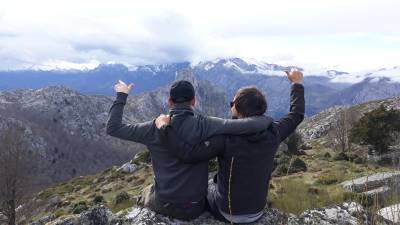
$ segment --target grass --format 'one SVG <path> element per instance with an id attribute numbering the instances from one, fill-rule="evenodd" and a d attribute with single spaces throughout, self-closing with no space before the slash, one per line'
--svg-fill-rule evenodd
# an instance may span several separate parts
<path id="1" fill-rule="evenodd" d="M 318 208 L 333 204 L 337 204 L 343 201 L 342 189 L 334 187 L 328 188 L 321 188 L 321 187 L 305 183 L 299 179 L 283 179 L 278 181 L 274 181 L 274 185 L 276 190 L 270 191 L 269 196 L 269 201 L 273 208 L 277 208 L 283 211 L 288 212 L 295 214 L 299 214 L 303 212 L 307 209 Z"/>
<path id="2" fill-rule="evenodd" d="M 295 173 L 288 176 L 277 177 L 273 177 L 271 181 L 271 186 L 268 196 L 268 201 L 272 207 L 287 212 L 295 214 L 299 214 L 309 209 L 325 207 L 341 203 L 347 200 L 356 201 L 366 206 L 369 200 L 359 195 L 353 193 L 349 193 L 342 189 L 340 183 L 344 181 L 378 172 L 393 171 L 393 168 L 386 167 L 370 164 L 358 164 L 348 161 L 334 161 L 332 157 L 326 157 L 327 152 L 333 157 L 336 153 L 326 146 L 326 141 L 322 140 L 318 140 L 312 143 L 312 150 L 306 150 L 307 154 L 299 157 L 307 164 L 308 170 L 304 172 Z M 38 197 L 46 202 L 55 195 L 61 198 L 62 206 L 48 209 L 45 205 L 33 219 L 36 219 L 52 214 L 58 217 L 63 217 L 71 215 L 71 206 L 82 201 L 86 201 L 89 207 L 94 205 L 93 200 L 96 195 L 100 195 L 104 197 L 104 204 L 108 207 L 115 213 L 120 212 L 124 212 L 136 204 L 136 197 L 140 195 L 143 188 L 153 182 L 153 174 L 151 166 L 145 166 L 133 174 L 125 174 L 117 171 L 116 167 L 110 168 L 96 175 L 75 178 L 69 181 L 51 187 L 40 193 Z M 130 195 L 130 200 L 119 204 L 115 204 L 116 195 L 124 191 Z M 385 205 L 393 204 L 400 202 L 400 194 L 394 193 L 386 198 Z M 369 209 L 372 213 L 380 208 L 373 200 Z M 360 156 L 364 154 L 361 148 L 354 153 Z"/>
<path id="3" fill-rule="evenodd" d="M 335 161 L 331 158 L 327 158 L 325 154 L 335 155 L 334 151 L 324 146 L 323 141 L 319 140 L 318 142 L 313 143 L 313 147 L 312 151 L 306 151 L 310 155 L 306 155 L 299 157 L 306 162 L 308 168 L 307 172 L 302 172 L 282 177 L 274 177 L 271 181 L 273 188 L 269 190 L 268 199 L 272 207 L 277 208 L 283 211 L 295 214 L 301 213 L 308 209 L 319 208 L 341 203 L 346 200 L 352 200 L 360 202 L 367 201 L 352 194 L 347 193 L 339 184 L 344 181 L 374 173 L 380 172 L 393 171 L 393 168 L 385 167 L 369 164 L 358 164 L 348 161 Z M 392 198 L 392 202 L 399 202 L 396 198 L 400 199 L 400 195 Z"/>
<path id="4" fill-rule="evenodd" d="M 72 211 L 74 205 L 82 201 L 87 202 L 88 207 L 91 207 L 95 205 L 94 200 L 95 196 L 100 195 L 104 197 L 104 204 L 111 209 L 115 213 L 130 208 L 136 204 L 135 198 L 141 194 L 142 189 L 153 182 L 153 177 L 152 170 L 149 166 L 145 166 L 132 174 L 127 174 L 120 172 L 118 172 L 116 167 L 113 167 L 95 175 L 74 178 L 67 182 L 60 183 L 51 187 L 50 187 L 38 194 L 38 198 L 46 202 L 55 196 L 59 197 L 61 202 L 60 206 L 50 208 L 46 204 L 41 208 L 37 208 L 31 220 L 36 220 L 45 216 L 53 214 L 57 217 L 65 217 L 71 215 L 73 210 Z M 130 199 L 119 204 L 115 204 L 115 199 L 117 195 L 124 191 L 130 195 Z M 104 193 L 102 192 L 106 189 L 108 190 Z"/>

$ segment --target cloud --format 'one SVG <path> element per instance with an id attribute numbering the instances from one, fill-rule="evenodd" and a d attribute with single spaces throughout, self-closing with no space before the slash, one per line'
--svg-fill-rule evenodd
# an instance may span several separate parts
<path id="1" fill-rule="evenodd" d="M 0 1 L 0 69 L 15 69 L 40 65 L 51 67 L 60 62 L 60 66 L 91 65 L 95 62 L 104 62 L 113 61 L 128 64 L 145 64 L 208 60 L 218 57 L 251 57 L 275 63 L 302 65 L 319 65 L 329 67 L 340 67 L 346 70 L 395 65 L 400 55 L 400 29 L 397 23 L 400 19 L 400 14 L 396 12 L 400 6 L 400 2 L 396 0 L 369 1 L 365 0 L 352 0 L 320 1 L 314 0 L 292 1 L 288 0 L 276 1 L 213 1 L 207 0 L 201 1 L 138 1 L 118 0 L 114 1 L 42 0 L 33 1 L 27 0 Z"/>

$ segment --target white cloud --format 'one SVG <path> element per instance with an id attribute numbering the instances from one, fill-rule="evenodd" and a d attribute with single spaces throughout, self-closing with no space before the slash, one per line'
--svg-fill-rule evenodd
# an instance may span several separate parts
<path id="1" fill-rule="evenodd" d="M 400 28 L 398 24 L 400 15 L 397 11 L 400 7 L 400 1 L 394 0 L 340 0 L 332 1 L 308 0 L 296 1 L 292 0 L 270 1 L 213 1 L 209 0 L 201 1 L 149 1 L 53 0 L 0 0 L 0 69 L 14 69 L 41 65 L 46 67 L 74 65 L 90 65 L 94 62 L 102 62 L 113 61 L 128 64 L 164 63 L 178 61 L 197 61 L 229 56 L 255 58 L 273 63 L 332 67 L 348 70 L 398 65 L 400 54 Z"/>

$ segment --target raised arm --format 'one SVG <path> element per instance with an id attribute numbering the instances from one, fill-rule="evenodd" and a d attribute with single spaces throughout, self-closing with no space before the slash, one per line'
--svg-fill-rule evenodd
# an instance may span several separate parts
<path id="1" fill-rule="evenodd" d="M 184 162 L 189 163 L 194 163 L 211 159 L 223 153 L 225 146 L 225 140 L 224 136 L 215 136 L 209 139 L 210 140 L 203 141 L 196 145 L 195 146 L 187 143 L 180 139 L 172 127 L 173 126 L 164 126 L 158 129 L 159 139 L 164 146 L 169 151 L 178 158 Z"/>
<path id="2" fill-rule="evenodd" d="M 150 144 L 154 139 L 155 130 L 154 122 L 150 121 L 142 123 L 132 124 L 124 124 L 122 121 L 124 107 L 126 103 L 129 91 L 132 87 L 131 85 L 129 86 L 123 83 L 118 83 L 115 87 L 117 94 L 116 100 L 113 103 L 109 111 L 109 118 L 107 124 L 106 131 L 108 135 L 122 139 L 126 140 L 133 141 L 145 144 Z"/>
<path id="3" fill-rule="evenodd" d="M 293 83 L 291 87 L 290 98 L 290 112 L 279 120 L 274 122 L 279 133 L 280 141 L 282 141 L 287 138 L 290 134 L 294 132 L 297 126 L 303 121 L 304 117 L 305 110 L 304 87 L 301 83 L 303 79 L 303 74 L 299 71 L 293 71 L 291 72 L 287 72 L 289 80 L 291 80 Z"/>

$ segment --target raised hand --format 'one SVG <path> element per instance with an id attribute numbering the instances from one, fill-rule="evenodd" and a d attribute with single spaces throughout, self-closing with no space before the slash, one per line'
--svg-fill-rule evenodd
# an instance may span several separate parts
<path id="1" fill-rule="evenodd" d="M 287 75 L 289 80 L 294 83 L 302 83 L 303 79 L 303 73 L 300 71 L 293 69 L 290 71 L 285 71 Z"/>
<path id="2" fill-rule="evenodd" d="M 117 92 L 121 92 L 124 93 L 129 94 L 129 93 L 133 88 L 134 84 L 132 83 L 128 85 L 122 81 L 120 79 L 119 82 L 114 86 L 114 90 Z"/>
<path id="3" fill-rule="evenodd" d="M 164 114 L 160 114 L 155 121 L 156 126 L 159 130 L 162 127 L 170 124 L 170 118 L 169 116 Z"/>

